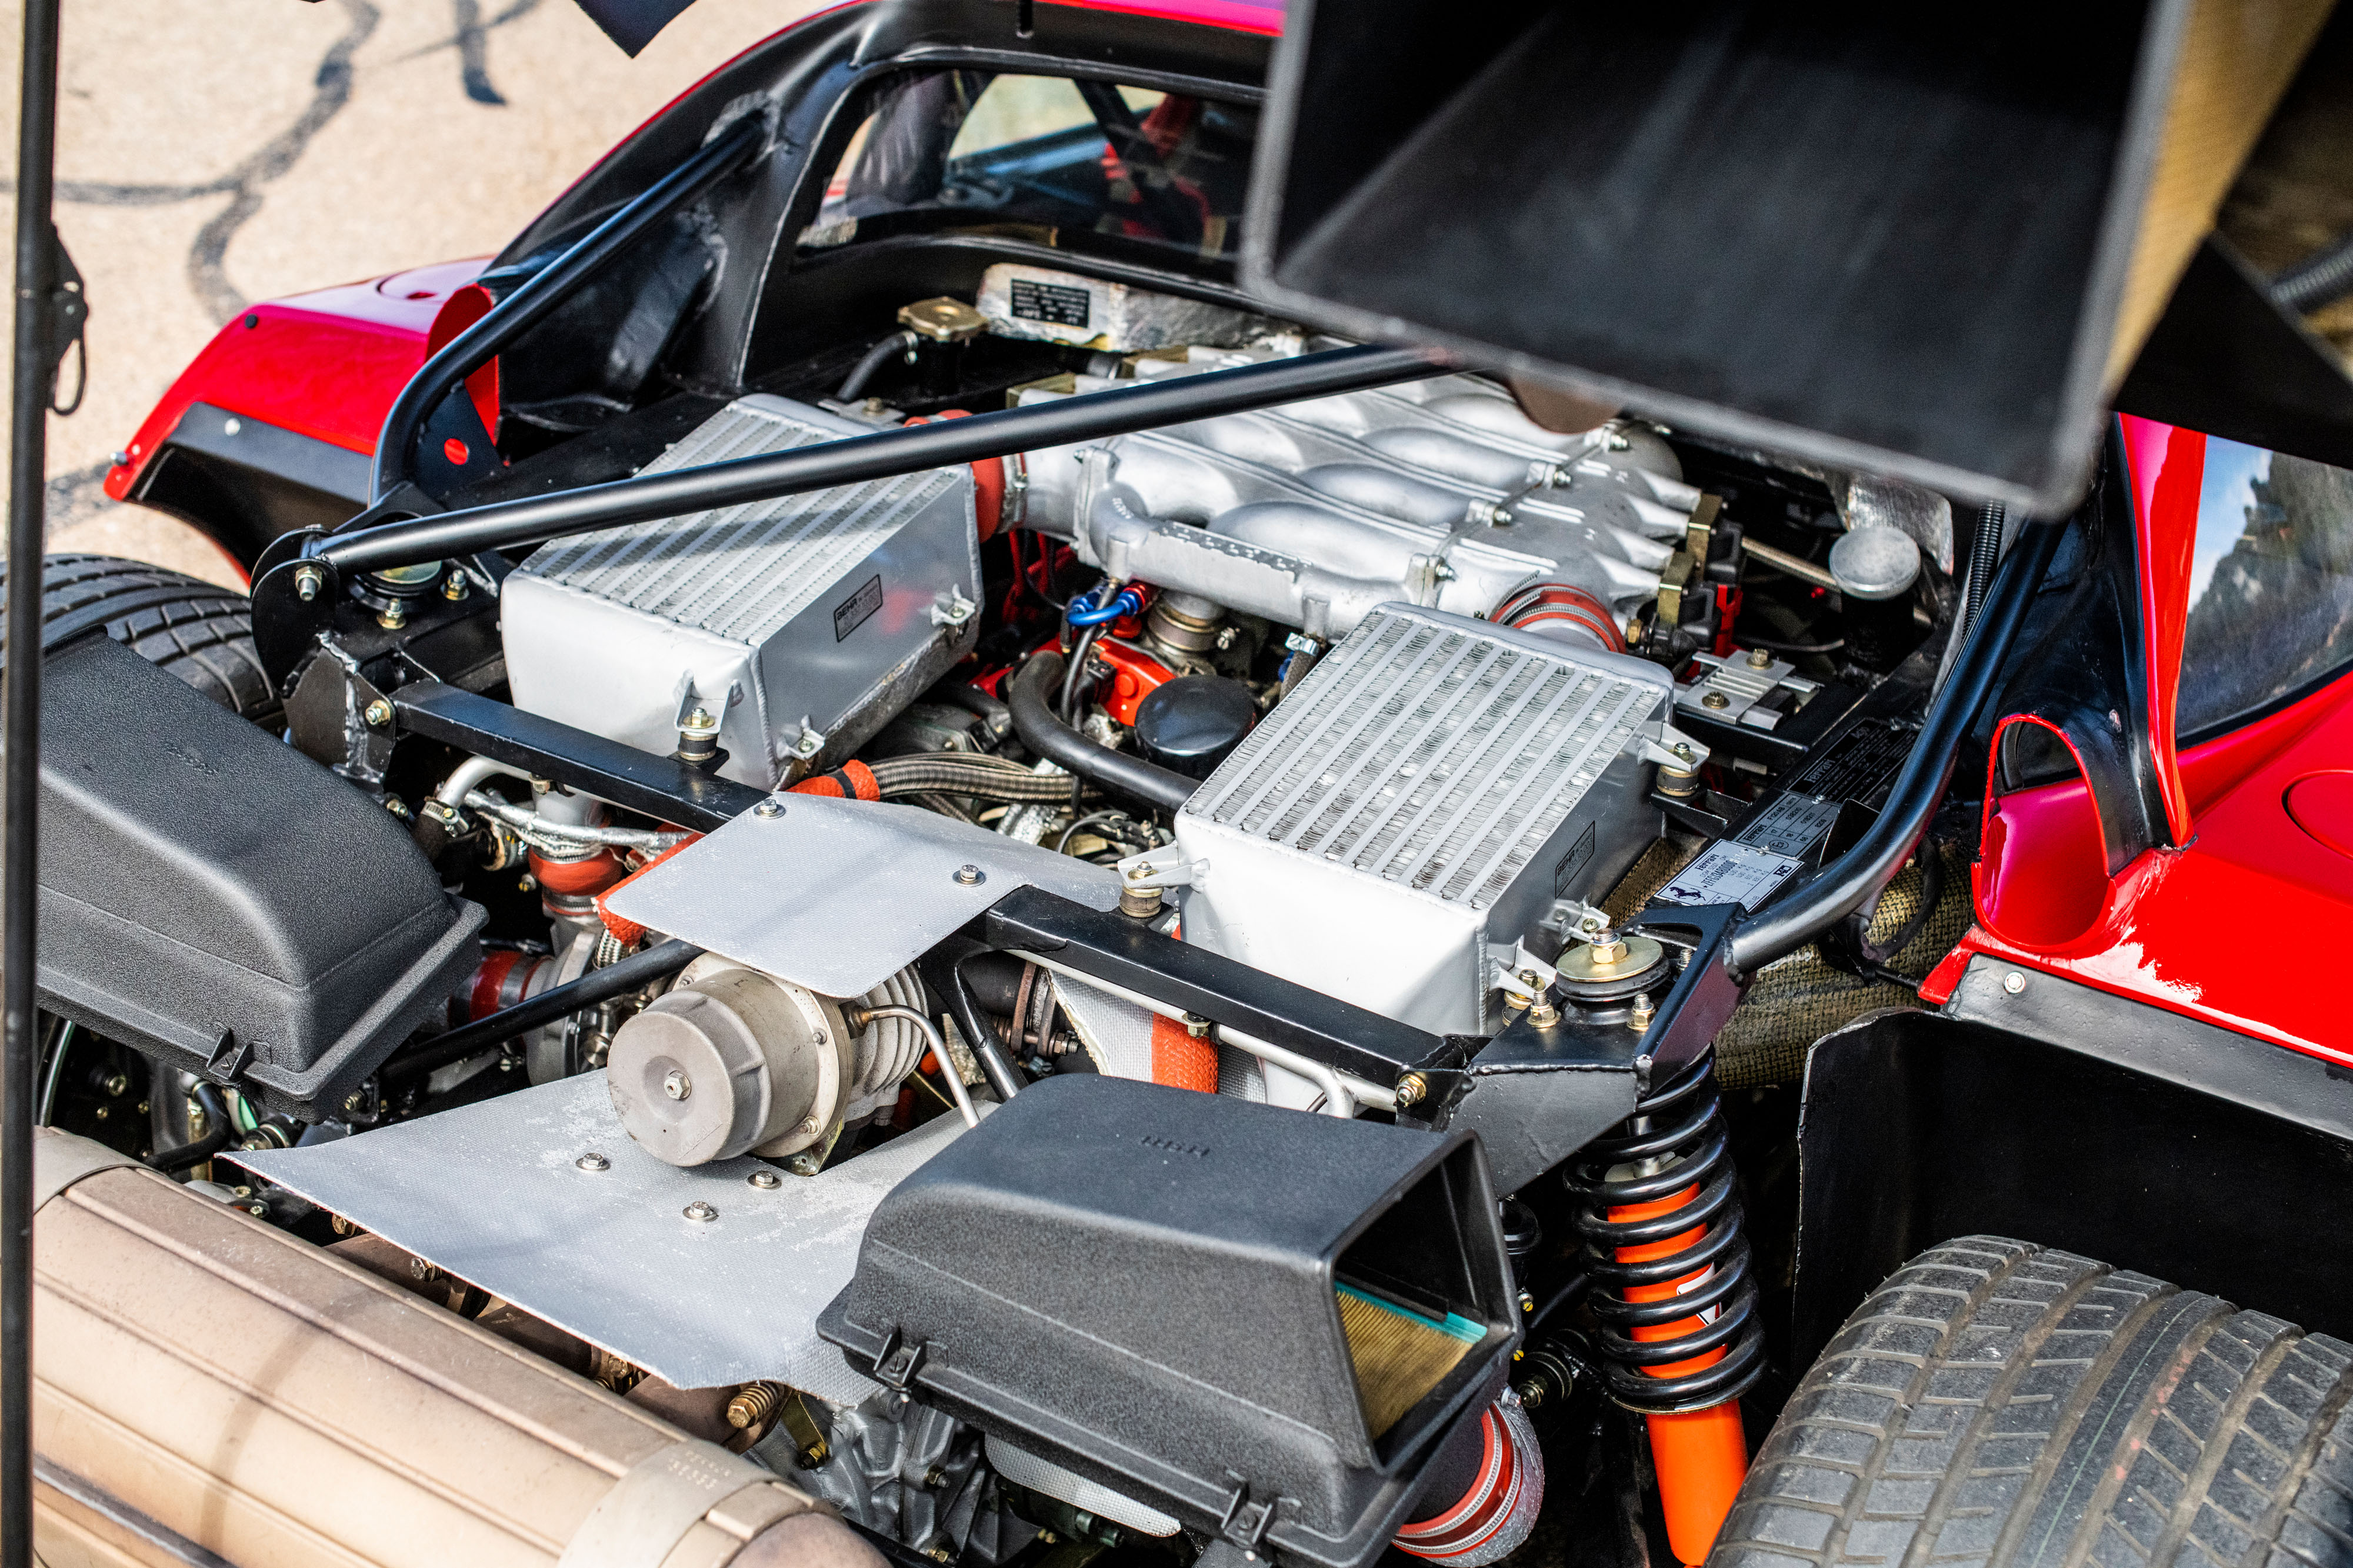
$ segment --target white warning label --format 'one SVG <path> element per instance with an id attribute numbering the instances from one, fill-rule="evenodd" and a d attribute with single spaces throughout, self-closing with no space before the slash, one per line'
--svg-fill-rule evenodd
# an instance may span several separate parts
<path id="1" fill-rule="evenodd" d="M 1654 896 L 1661 902 L 1689 906 L 1736 903 L 1752 910 L 1802 867 L 1800 859 L 1739 843 L 1721 841 L 1711 846 Z"/>

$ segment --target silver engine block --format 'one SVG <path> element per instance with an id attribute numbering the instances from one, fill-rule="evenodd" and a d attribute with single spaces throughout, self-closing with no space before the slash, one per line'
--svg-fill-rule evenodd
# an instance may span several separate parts
<path id="1" fill-rule="evenodd" d="M 1031 453 L 1026 458 L 1028 524 L 1070 540 L 1081 559 L 1119 580 L 1135 579 L 1185 591 L 1325 639 L 1346 636 L 1377 604 L 1396 601 L 1483 616 L 1524 586 L 1552 582 L 1584 590 L 1617 618 L 1659 593 L 1662 571 L 1684 537 L 1700 492 L 1681 481 L 1673 453 L 1648 429 L 1614 424 L 1581 436 L 1558 436 L 1533 424 L 1494 384 L 1458 375 Z M 1184 360 L 1138 360 L 1143 378 L 1198 373 L 1268 357 L 1267 352 L 1195 349 Z M 1081 393 L 1122 384 L 1077 376 Z M 1032 389 L 1023 400 L 1063 395 Z"/>

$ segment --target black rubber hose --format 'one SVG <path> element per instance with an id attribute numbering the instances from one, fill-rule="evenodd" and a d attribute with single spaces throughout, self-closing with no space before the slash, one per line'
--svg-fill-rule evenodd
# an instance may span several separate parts
<path id="1" fill-rule="evenodd" d="M 1000 742 L 1013 732 L 1013 723 L 1010 710 L 1007 703 L 976 686 L 966 683 L 957 683 L 937 689 L 934 694 L 944 701 L 982 718 L 994 740 Z"/>
<path id="2" fill-rule="evenodd" d="M 174 1174 L 202 1163 L 224 1150 L 229 1143 L 236 1129 L 217 1088 L 207 1082 L 198 1082 L 187 1093 L 196 1101 L 205 1114 L 207 1131 L 188 1143 L 155 1152 L 149 1163 L 159 1171 Z"/>
<path id="3" fill-rule="evenodd" d="M 1976 623 L 2000 559 L 2002 534 L 2007 516 L 2006 508 L 2000 502 L 1988 502 L 1980 507 L 1968 567 L 1963 609 L 1957 635 L 1963 635 Z"/>
<path id="4" fill-rule="evenodd" d="M 1736 926 L 1729 940 L 1726 969 L 1735 980 L 1744 980 L 1767 963 L 1808 944 L 1883 888 L 1911 852 L 1949 784 L 1960 744 L 1979 710 L 1994 695 L 2010 650 L 2064 532 L 2064 524 L 2031 524 L 1997 573 L 1978 622 L 1974 625 L 1947 681 L 1935 698 L 1873 827 L 1845 854 Z"/>
<path id="5" fill-rule="evenodd" d="M 1091 626 L 1082 631 L 1067 661 L 1055 711 L 1066 724 L 1076 724 L 1079 716 L 1076 711 L 1078 691 L 1084 679 L 1088 658 L 1101 634 L 1101 627 Z"/>
<path id="6" fill-rule="evenodd" d="M 1007 690 L 1017 731 L 1024 745 L 1034 753 L 1117 793 L 1175 812 L 1198 787 L 1198 782 L 1140 759 L 1101 746 L 1062 722 L 1053 712 L 1049 696 L 1061 677 L 1063 661 L 1059 654 L 1042 653 L 1033 656 L 1013 678 Z"/>
<path id="7" fill-rule="evenodd" d="M 2353 291 L 2353 233 L 2349 233 L 2277 275 L 2268 286 L 2272 300 L 2281 307 L 2305 314 Z"/>
<path id="8" fill-rule="evenodd" d="M 917 972 L 940 1000 L 975 1055 L 983 1074 L 1000 1100 L 1008 1102 L 1028 1081 L 1013 1062 L 994 1026 L 982 1013 L 962 967 L 988 951 L 975 943 L 952 938 L 917 960 Z M 955 1071 L 953 1062 L 941 1062 L 943 1072 Z"/>
<path id="9" fill-rule="evenodd" d="M 835 400 L 845 404 L 855 402 L 864 395 L 867 385 L 892 359 L 916 348 L 920 342 L 912 331 L 902 330 L 875 342 L 854 365 L 835 394 Z"/>
<path id="10" fill-rule="evenodd" d="M 512 1006 L 451 1030 L 387 1063 L 379 1070 L 378 1079 L 387 1086 L 427 1075 L 439 1068 L 472 1056 L 518 1035 L 636 990 L 683 969 L 704 951 L 684 942 L 672 940 L 549 989 Z"/>

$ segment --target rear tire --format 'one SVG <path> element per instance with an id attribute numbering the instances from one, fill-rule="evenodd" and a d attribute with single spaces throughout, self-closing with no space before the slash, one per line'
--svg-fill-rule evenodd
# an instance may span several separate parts
<path id="1" fill-rule="evenodd" d="M 2345 1568 L 2353 1563 L 2353 1347 L 2263 1314 L 2069 1254 L 1997 1237 L 1973 1236 L 1931 1249 L 1890 1278 L 1850 1319 L 1799 1386 L 1755 1461 L 1710 1558 L 1710 1568 Z"/>
<path id="2" fill-rule="evenodd" d="M 243 594 L 159 567 L 111 557 L 82 554 L 52 554 L 44 561 L 44 640 L 74 635 L 77 628 L 100 629 L 230 710 L 274 731 L 281 724 L 281 706 L 262 670 L 252 638 L 249 600 Z"/>

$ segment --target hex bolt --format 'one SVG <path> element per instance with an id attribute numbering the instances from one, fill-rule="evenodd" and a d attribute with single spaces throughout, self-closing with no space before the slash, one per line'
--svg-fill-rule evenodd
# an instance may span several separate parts
<path id="1" fill-rule="evenodd" d="M 666 1073 L 662 1080 L 662 1088 L 667 1097 L 678 1102 L 689 1099 L 692 1091 L 690 1079 L 682 1069 L 673 1068 Z"/>
<path id="2" fill-rule="evenodd" d="M 782 816 L 786 813 L 784 805 L 771 797 L 761 801 L 753 807 L 753 815 L 763 819 L 775 819 Z"/>
<path id="3" fill-rule="evenodd" d="M 775 1170 L 764 1168 L 755 1171 L 747 1177 L 748 1184 L 756 1189 L 764 1191 L 774 1191 L 782 1186 L 782 1178 Z"/>
<path id="4" fill-rule="evenodd" d="M 1400 1077 L 1396 1086 L 1395 1101 L 1397 1108 L 1402 1110 L 1419 1103 L 1428 1093 L 1428 1082 L 1419 1073 L 1407 1073 Z"/>
<path id="5" fill-rule="evenodd" d="M 681 1211 L 683 1217 L 698 1224 L 706 1224 L 716 1220 L 719 1216 L 716 1208 L 702 1199 L 691 1203 Z"/>
<path id="6" fill-rule="evenodd" d="M 2005 992 L 2012 995 L 2020 994 L 2025 987 L 2026 978 L 2022 972 L 2013 969 L 2005 975 L 2002 985 Z"/>
<path id="7" fill-rule="evenodd" d="M 321 567 L 305 562 L 295 568 L 293 579 L 298 598 L 305 603 L 314 601 L 324 585 L 324 574 Z"/>
<path id="8" fill-rule="evenodd" d="M 1712 690 L 1704 694 L 1700 700 L 1702 707 L 1713 710 L 1724 710 L 1731 704 L 1728 698 L 1724 692 Z"/>
<path id="9" fill-rule="evenodd" d="M 389 723 L 393 716 L 393 707 L 386 699 L 379 698 L 369 702 L 364 712 L 364 721 L 372 727 L 381 728 Z"/>
<path id="10" fill-rule="evenodd" d="M 444 597 L 450 601 L 461 601 L 469 595 L 470 588 L 467 577 L 461 570 L 453 570 L 445 580 L 441 590 Z"/>
<path id="11" fill-rule="evenodd" d="M 967 863 L 958 868 L 954 874 L 954 879 L 957 884 L 967 887 L 979 885 L 986 880 L 986 874 L 978 866 Z"/>
<path id="12" fill-rule="evenodd" d="M 1628 1024 L 1629 1027 L 1639 1033 L 1647 1031 L 1654 1019 L 1654 1007 L 1651 997 L 1648 993 L 1636 994 L 1631 1004 Z"/>
<path id="13" fill-rule="evenodd" d="M 1746 662 L 1751 668 L 1761 669 L 1769 668 L 1774 661 L 1772 652 L 1760 647 L 1750 651 L 1746 657 Z"/>
<path id="14" fill-rule="evenodd" d="M 604 1154 L 594 1151 L 582 1153 L 575 1162 L 576 1167 L 584 1172 L 599 1173 L 610 1169 L 610 1162 Z"/>
<path id="15" fill-rule="evenodd" d="M 923 1485 L 926 1489 L 936 1490 L 944 1489 L 948 1484 L 949 1477 L 944 1468 L 937 1465 L 933 1465 L 927 1468 L 923 1478 Z"/>
<path id="16" fill-rule="evenodd" d="M 1181 1021 L 1189 1037 L 1195 1039 L 1208 1039 L 1213 1026 L 1210 1020 L 1198 1015 L 1187 1013 Z"/>

